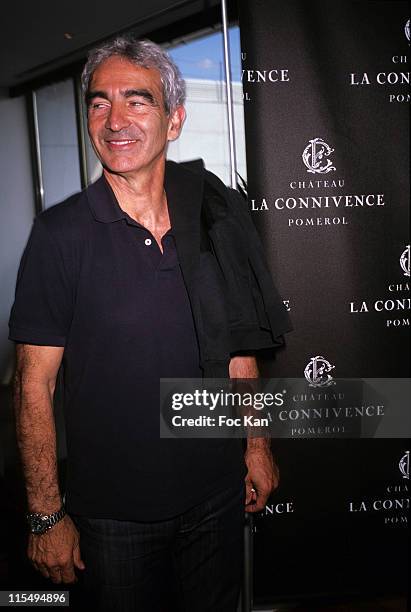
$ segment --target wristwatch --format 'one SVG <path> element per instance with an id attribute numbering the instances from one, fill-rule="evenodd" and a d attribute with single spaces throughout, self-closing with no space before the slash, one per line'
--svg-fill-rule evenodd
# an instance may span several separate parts
<path id="1" fill-rule="evenodd" d="M 65 516 L 66 512 L 65 507 L 63 502 L 62 508 L 56 512 L 50 514 L 34 513 L 27 513 L 26 518 L 28 522 L 31 533 L 38 535 L 41 535 L 51 528 Z"/>

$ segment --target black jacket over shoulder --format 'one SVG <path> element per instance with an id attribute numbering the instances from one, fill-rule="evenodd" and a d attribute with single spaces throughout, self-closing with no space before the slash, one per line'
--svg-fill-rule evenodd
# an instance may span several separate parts
<path id="1" fill-rule="evenodd" d="M 168 199 L 169 211 L 181 267 L 192 309 L 199 342 L 201 365 L 205 377 L 227 377 L 230 356 L 243 351 L 256 351 L 264 349 L 274 349 L 284 344 L 283 334 L 292 329 L 288 314 L 271 278 L 259 237 L 251 218 L 246 201 L 240 193 L 226 186 L 213 174 L 205 170 L 201 159 L 184 164 L 168 161 L 166 165 L 165 187 Z"/>

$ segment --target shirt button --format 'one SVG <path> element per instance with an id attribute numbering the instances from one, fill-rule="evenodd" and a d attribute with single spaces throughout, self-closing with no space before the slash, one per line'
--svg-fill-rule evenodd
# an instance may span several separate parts
<path id="1" fill-rule="evenodd" d="M 150 238 L 146 238 L 148 239 L 145 239 L 145 245 L 150 246 L 152 244 L 152 240 Z"/>

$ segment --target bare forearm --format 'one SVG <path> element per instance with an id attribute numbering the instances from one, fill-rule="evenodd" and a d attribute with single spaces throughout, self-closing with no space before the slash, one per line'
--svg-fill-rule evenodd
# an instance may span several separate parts
<path id="1" fill-rule="evenodd" d="M 258 512 L 262 510 L 270 494 L 278 485 L 278 469 L 274 462 L 271 450 L 271 444 L 269 428 L 260 428 L 257 438 L 254 427 L 249 432 L 247 439 L 247 448 L 245 454 L 245 461 L 247 468 L 247 475 L 245 479 L 246 490 L 245 507 L 248 512 Z M 257 364 L 255 358 L 251 357 L 234 357 L 230 363 L 230 377 L 241 379 L 257 379 L 259 375 Z"/>
<path id="2" fill-rule="evenodd" d="M 27 380 L 22 371 L 16 371 L 14 383 L 14 402 L 17 438 L 24 474 L 28 501 L 29 511 L 34 512 L 50 513 L 59 509 L 61 505 L 61 499 L 58 484 L 57 468 L 56 435 L 52 399 L 53 389 L 48 384 L 38 381 Z"/>
<path id="3" fill-rule="evenodd" d="M 255 357 L 248 356 L 246 357 L 235 357 L 231 359 L 229 368 L 230 378 L 245 379 L 256 379 L 259 377 L 259 373 L 257 363 Z M 265 451 L 270 450 L 270 440 L 269 433 L 267 430 L 262 437 L 257 437 L 250 434 L 247 438 L 247 451 L 253 452 L 258 450 Z"/>
<path id="4" fill-rule="evenodd" d="M 251 436 L 251 435 L 247 437 L 247 452 L 257 452 L 259 451 L 266 452 L 271 450 L 271 439 L 268 432 L 266 437 L 262 436 L 256 437 Z"/>
<path id="5" fill-rule="evenodd" d="M 245 379 L 259 378 L 259 373 L 257 363 L 255 357 L 251 356 L 237 356 L 231 358 L 229 365 L 229 372 L 230 378 Z"/>

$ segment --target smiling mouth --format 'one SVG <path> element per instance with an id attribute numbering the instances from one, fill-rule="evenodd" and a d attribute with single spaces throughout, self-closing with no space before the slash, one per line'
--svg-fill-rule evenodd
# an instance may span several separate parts
<path id="1" fill-rule="evenodd" d="M 137 142 L 137 140 L 108 140 L 110 141 L 105 141 L 107 142 L 109 146 L 119 147 L 123 147 L 128 145 L 133 144 Z"/>

